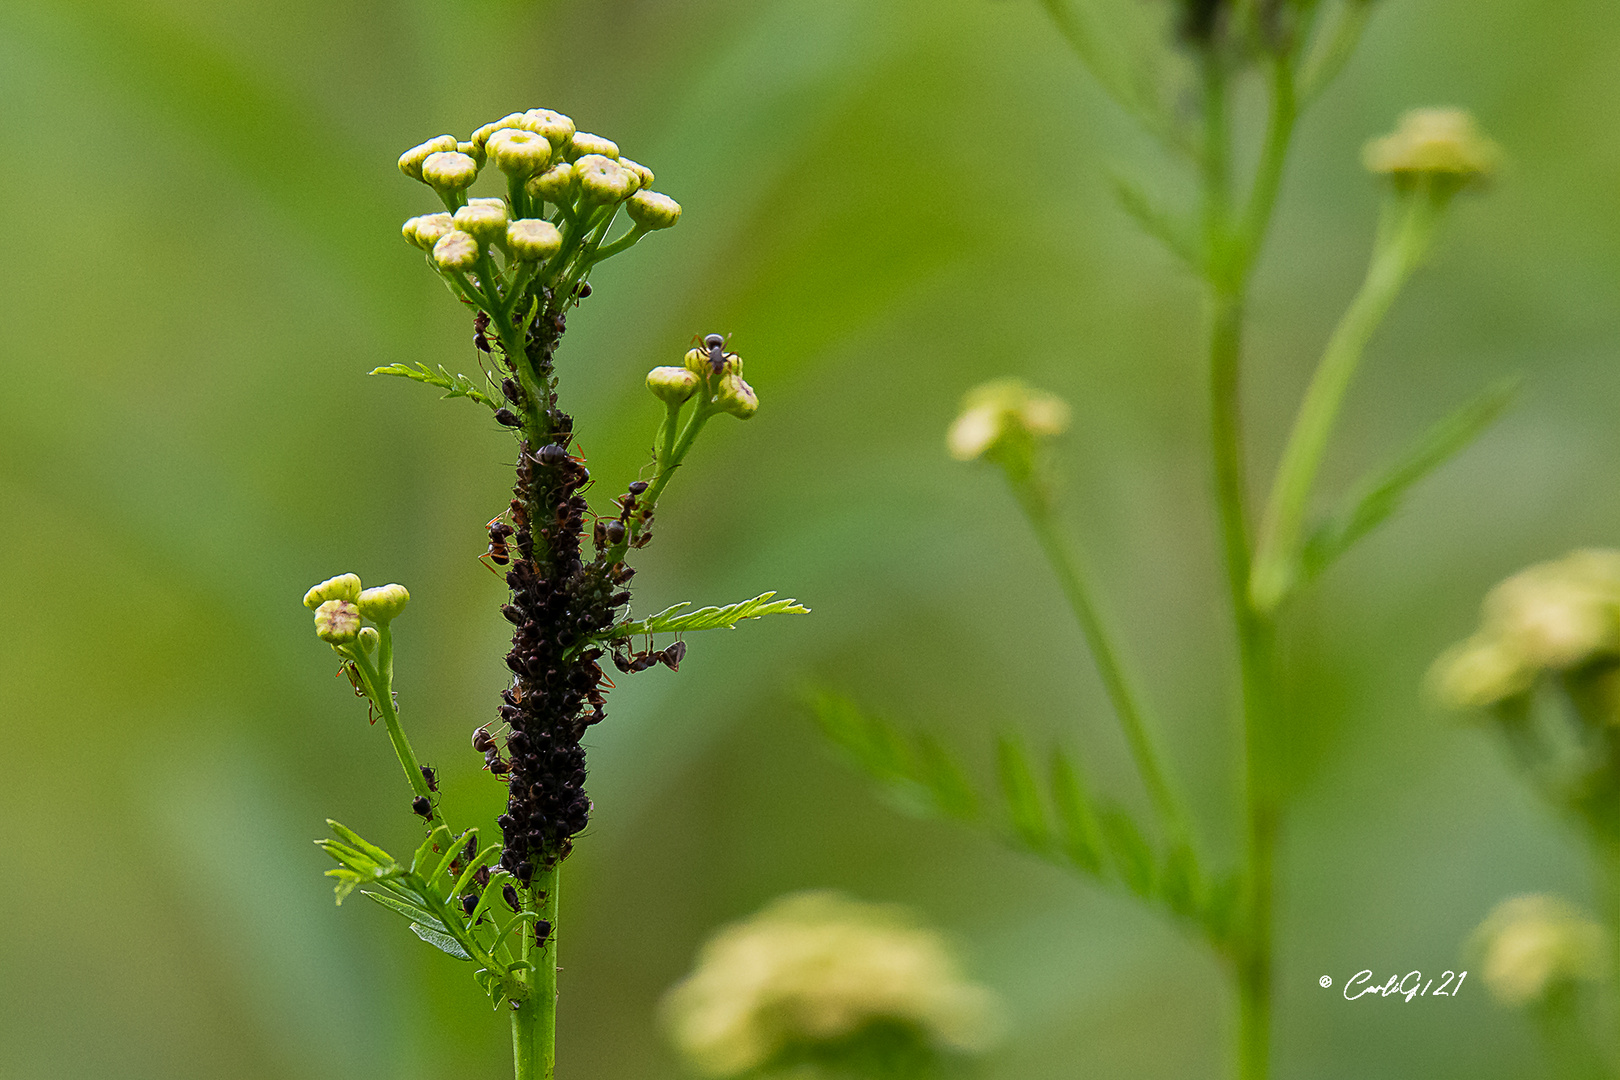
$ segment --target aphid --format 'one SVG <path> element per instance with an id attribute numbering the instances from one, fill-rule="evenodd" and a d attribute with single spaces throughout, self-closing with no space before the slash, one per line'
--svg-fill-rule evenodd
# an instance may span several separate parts
<path id="1" fill-rule="evenodd" d="M 474 322 L 475 328 L 474 341 L 477 348 L 481 351 L 487 353 L 492 352 L 487 336 L 487 331 L 490 324 L 490 317 L 485 311 L 479 311 L 475 316 Z"/>
<path id="2" fill-rule="evenodd" d="M 437 778 L 436 771 L 431 767 L 426 765 L 419 766 L 422 776 L 430 791 L 434 792 L 438 792 Z"/>
<path id="3" fill-rule="evenodd" d="M 509 883 L 503 885 L 502 890 L 502 897 L 513 912 L 517 912 L 521 911 L 521 905 L 516 889 Z"/>
<path id="4" fill-rule="evenodd" d="M 431 821 L 433 815 L 431 802 L 426 796 L 417 796 L 412 801 L 412 810 L 417 814 L 427 820 Z"/>
<path id="5" fill-rule="evenodd" d="M 478 841 L 477 833 L 473 833 L 468 839 L 463 852 L 462 862 L 470 862 L 476 857 L 478 849 L 477 845 Z"/>
<path id="6" fill-rule="evenodd" d="M 577 295 L 580 300 L 591 296 L 592 288 L 589 282 L 583 282 L 579 287 Z"/>
<path id="7" fill-rule="evenodd" d="M 536 921 L 534 928 L 535 945 L 542 947 L 546 944 L 549 939 L 552 927 L 548 920 L 541 919 Z"/>
<path id="8" fill-rule="evenodd" d="M 489 867 L 485 866 L 480 866 L 474 873 L 473 878 L 474 882 L 478 884 L 481 889 L 487 887 L 491 873 Z"/>
<path id="9" fill-rule="evenodd" d="M 612 545 L 616 545 L 623 541 L 625 536 L 625 526 L 621 521 L 611 520 L 606 523 L 604 530 L 607 541 Z"/>
<path id="10" fill-rule="evenodd" d="M 521 883 L 527 886 L 532 877 L 533 869 L 532 864 L 526 860 L 519 863 L 516 869 L 516 875 Z"/>
<path id="11" fill-rule="evenodd" d="M 520 427 L 522 422 L 520 418 L 509 409 L 505 407 L 500 407 L 494 414 L 494 419 L 500 424 L 507 427 L 515 428 Z"/>
<path id="12" fill-rule="evenodd" d="M 468 893 L 460 897 L 460 904 L 465 914 L 470 917 L 476 909 L 479 901 L 479 896 L 475 893 Z"/>

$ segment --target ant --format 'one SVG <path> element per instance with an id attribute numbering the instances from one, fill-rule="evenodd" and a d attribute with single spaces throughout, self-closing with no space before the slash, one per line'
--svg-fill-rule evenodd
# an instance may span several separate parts
<path id="1" fill-rule="evenodd" d="M 712 333 L 703 338 L 702 351 L 706 353 L 712 373 L 717 376 L 722 373 L 728 360 L 737 354 L 725 352 L 726 337 Z"/>
<path id="2" fill-rule="evenodd" d="M 481 726 L 473 731 L 472 744 L 474 749 L 484 754 L 485 760 L 485 768 L 497 777 L 504 776 L 510 772 L 510 763 L 500 757 L 498 746 L 486 727 Z"/>
<path id="3" fill-rule="evenodd" d="M 515 529 L 503 519 L 506 515 L 502 514 L 490 520 L 486 527 L 489 541 L 488 548 L 479 558 L 491 572 L 499 576 L 499 572 L 495 567 L 508 565 L 510 561 L 510 545 L 507 539 L 515 534 Z"/>

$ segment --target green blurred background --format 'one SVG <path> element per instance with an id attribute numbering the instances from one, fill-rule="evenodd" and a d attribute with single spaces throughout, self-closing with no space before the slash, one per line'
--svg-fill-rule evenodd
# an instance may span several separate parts
<path id="1" fill-rule="evenodd" d="M 1125 755 L 1074 627 L 995 475 L 946 460 L 941 435 L 964 388 L 1014 373 L 1073 401 L 1068 510 L 1215 849 L 1231 859 L 1234 803 L 1230 644 L 1212 552 L 1197 288 L 1112 205 L 1109 167 L 1161 168 L 1029 0 L 159 1 L 8 0 L 0 6 L 0 137 L 11 204 L 0 288 L 0 1078 L 510 1076 L 507 1034 L 459 966 L 361 900 L 335 909 L 314 839 L 330 815 L 399 848 L 418 835 L 393 758 L 310 631 L 301 591 L 340 570 L 408 584 L 416 600 L 399 628 L 403 715 L 461 819 L 493 816 L 501 797 L 466 741 L 503 680 L 502 585 L 478 564 L 484 522 L 504 506 L 511 440 L 474 406 L 365 372 L 393 360 L 475 369 L 466 320 L 396 231 L 434 201 L 392 165 L 405 146 L 528 106 L 552 106 L 622 143 L 686 209 L 682 224 L 602 269 L 563 346 L 563 386 L 604 497 L 642 465 L 658 413 L 640 378 L 709 330 L 732 333 L 764 405 L 751 423 L 717 423 L 676 485 L 638 579 L 637 611 L 780 589 L 816 611 L 695 639 L 683 670 L 624 678 L 591 742 L 593 825 L 566 866 L 560 1053 L 566 1075 L 614 1080 L 675 1075 L 655 1007 L 710 930 L 789 889 L 824 886 L 913 905 L 956 937 L 973 973 L 1006 997 L 1013 1024 L 995 1078 L 1219 1076 L 1231 1002 L 1203 948 L 1123 901 L 952 827 L 904 817 L 823 746 L 799 700 L 805 686 L 829 686 L 983 756 L 998 728 L 1084 747 L 1102 788 L 1134 800 Z M 1268 470 L 1321 342 L 1360 278 L 1377 204 L 1357 148 L 1413 104 L 1465 104 L 1506 147 L 1512 165 L 1492 192 L 1462 201 L 1431 264 L 1400 301 L 1355 387 L 1326 479 L 1335 490 L 1493 377 L 1526 373 L 1521 401 L 1476 447 L 1419 488 L 1392 526 L 1361 546 L 1289 620 L 1292 815 L 1283 850 L 1277 1058 L 1280 1077 L 1523 1077 L 1537 1061 L 1529 1027 L 1471 982 L 1456 1000 L 1347 1002 L 1316 979 L 1458 967 L 1467 933 L 1501 897 L 1540 889 L 1591 902 L 1583 853 L 1512 777 L 1488 739 L 1424 705 L 1421 674 L 1438 649 L 1469 631 L 1484 587 L 1524 563 L 1620 538 L 1616 274 L 1620 269 L 1620 9 L 1602 0 L 1389 0 L 1349 69 L 1305 121 L 1258 286 L 1247 392 L 1255 471 Z"/>

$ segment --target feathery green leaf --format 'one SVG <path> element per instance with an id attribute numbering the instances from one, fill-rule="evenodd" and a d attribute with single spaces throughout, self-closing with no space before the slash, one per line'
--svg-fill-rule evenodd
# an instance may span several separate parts
<path id="1" fill-rule="evenodd" d="M 721 628 L 733 629 L 738 622 L 771 614 L 803 614 L 811 611 L 793 599 L 774 600 L 775 592 L 766 592 L 752 599 L 719 607 L 711 606 L 689 611 L 690 602 L 680 603 L 642 620 L 620 624 L 612 628 L 605 637 L 609 640 L 645 634 L 680 633 Z"/>
<path id="2" fill-rule="evenodd" d="M 442 398 L 464 397 L 483 404 L 493 410 L 499 409 L 502 405 L 492 394 L 480 389 L 467 375 L 451 374 L 441 365 L 435 370 L 422 363 L 412 366 L 402 363 L 397 363 L 378 367 L 369 373 L 373 375 L 394 375 L 446 390 Z"/>

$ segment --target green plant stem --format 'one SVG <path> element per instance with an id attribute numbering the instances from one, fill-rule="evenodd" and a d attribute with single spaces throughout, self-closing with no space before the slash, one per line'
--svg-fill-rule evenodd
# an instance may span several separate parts
<path id="1" fill-rule="evenodd" d="M 400 724 L 392 696 L 392 651 L 391 628 L 385 624 L 379 627 L 378 661 L 375 666 L 360 648 L 353 649 L 356 662 L 372 691 L 371 700 L 383 719 L 390 740 L 415 794 L 431 801 L 432 793 L 421 770 L 420 764 Z"/>
<path id="2" fill-rule="evenodd" d="M 560 875 L 560 862 L 536 875 L 525 897 L 525 906 L 551 925 L 545 947 L 535 949 L 533 927 L 526 925 L 518 930 L 522 936 L 521 957 L 532 966 L 527 973 L 531 995 L 513 1010 L 511 1020 L 513 1039 L 515 1080 L 554 1080 L 557 989 L 558 895 Z"/>
<path id="3" fill-rule="evenodd" d="M 1610 836 L 1600 836 L 1595 844 L 1598 865 L 1602 874 L 1600 894 L 1603 920 L 1607 931 L 1608 959 L 1611 979 L 1620 984 L 1620 841 Z M 1620 994 L 1612 991 L 1609 996 L 1613 1010 L 1610 1021 L 1614 1031 L 1620 1032 Z"/>
<path id="4" fill-rule="evenodd" d="M 704 426 L 717 410 L 708 403 L 709 394 L 706 384 L 694 397 L 694 411 L 676 439 L 673 434 L 679 414 L 678 406 L 669 408 L 661 428 L 662 443 L 658 452 L 658 472 L 648 489 L 638 500 L 638 505 L 650 514 L 656 507 L 657 501 L 687 454 Z M 632 517 L 625 538 L 607 553 L 609 563 L 622 559 L 628 550 L 644 531 L 647 519 L 638 514 Z"/>
<path id="5" fill-rule="evenodd" d="M 1018 475 L 1009 469 L 1009 481 L 1081 627 L 1101 679 L 1120 722 L 1139 773 L 1168 840 L 1191 847 L 1187 815 L 1164 770 L 1157 747 L 1110 636 L 1093 601 L 1077 559 L 1056 522 L 1047 488 L 1034 475 Z"/>
<path id="6" fill-rule="evenodd" d="M 1287 596 L 1298 576 L 1304 517 L 1314 482 L 1349 385 L 1369 341 L 1430 243 L 1442 203 L 1422 191 L 1393 196 L 1362 286 L 1332 334 L 1304 398 L 1277 471 L 1259 541 L 1250 595 L 1253 605 L 1261 611 L 1271 611 Z"/>

